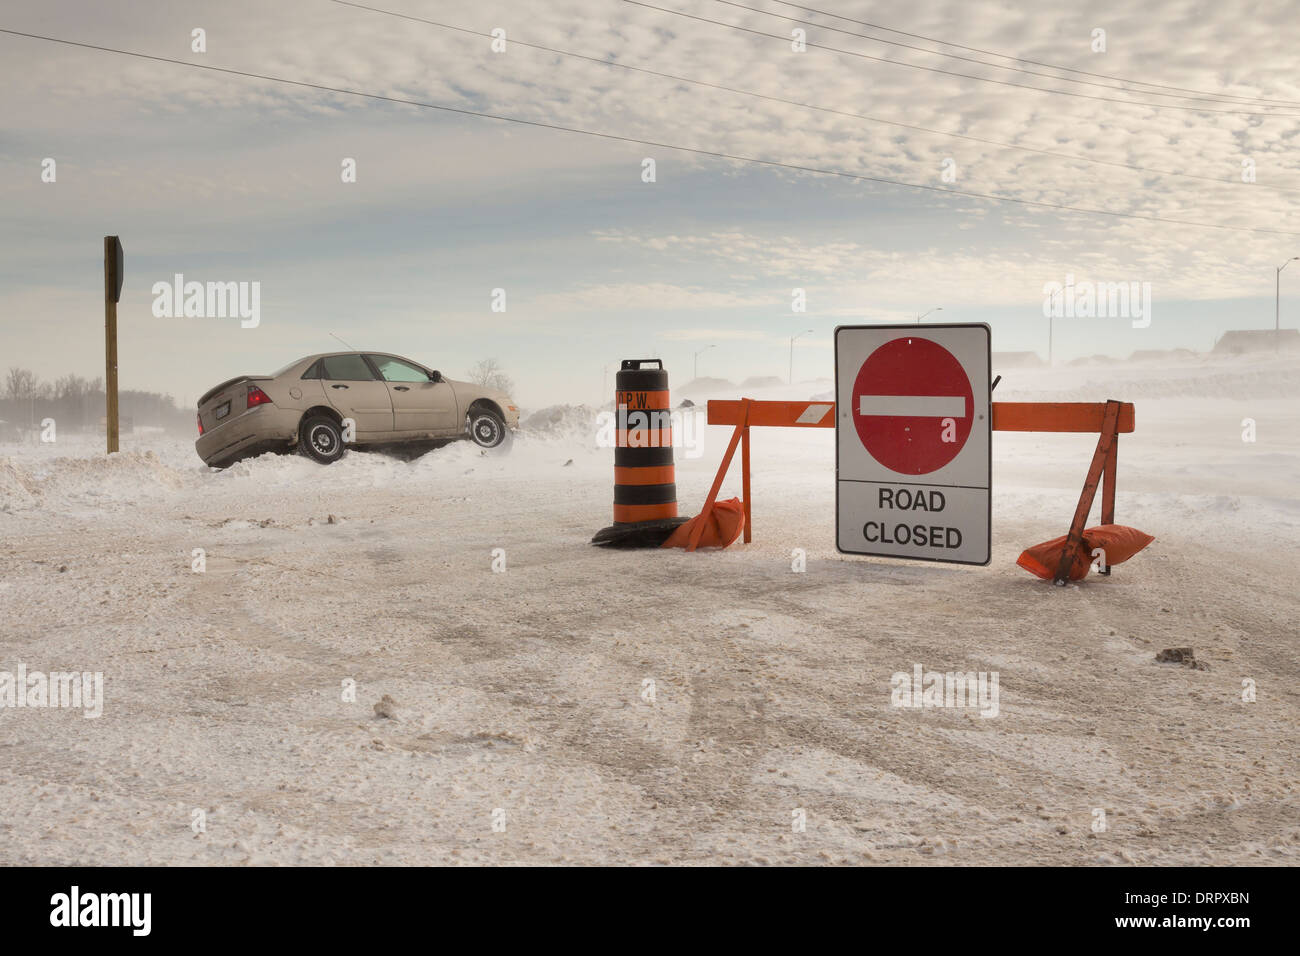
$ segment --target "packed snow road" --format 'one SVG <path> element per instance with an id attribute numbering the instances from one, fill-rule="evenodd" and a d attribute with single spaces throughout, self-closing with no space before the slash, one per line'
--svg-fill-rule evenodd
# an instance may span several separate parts
<path id="1" fill-rule="evenodd" d="M 1294 366 L 1277 366 L 1268 381 L 1229 367 L 1150 373 L 1128 369 L 1040 377 L 996 397 L 1124 398 L 1138 403 L 1138 431 L 1120 442 L 1118 521 L 1154 534 L 1157 542 L 1112 574 L 1058 590 L 1014 567 L 1020 549 L 1065 532 L 1092 449 L 1088 436 L 995 435 L 993 563 L 986 569 L 846 557 L 834 551 L 833 433 L 768 430 L 754 436 L 754 543 L 717 553 L 607 552 L 587 543 L 610 519 L 612 457 L 585 424 L 522 436 L 509 458 L 486 457 L 463 443 L 408 461 L 357 453 L 327 468 L 293 456 L 266 456 L 217 473 L 201 468 L 189 442 L 134 436 L 109 460 L 90 441 L 0 448 L 0 673 L 102 673 L 102 708 L 0 707 L 0 822 L 6 863 L 1072 863 L 1295 863 L 1300 856 L 1297 544 L 1300 521 L 1300 391 Z M 981 707 L 897 707 L 899 677 L 924 672 L 983 674 L 998 692 Z M 728 435 L 709 428 L 699 457 L 677 456 L 682 513 L 698 511 Z M 1169 647 L 1191 647 L 1208 670 L 1155 661 Z M 756 397 L 807 397 L 827 383 Z M 792 571 L 794 548 L 806 551 L 806 571 Z M 1245 418 L 1256 422 L 1256 442 L 1242 441 Z"/>

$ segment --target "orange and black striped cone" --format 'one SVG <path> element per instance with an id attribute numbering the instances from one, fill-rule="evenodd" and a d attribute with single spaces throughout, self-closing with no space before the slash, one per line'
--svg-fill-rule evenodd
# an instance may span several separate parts
<path id="1" fill-rule="evenodd" d="M 614 524 L 601 530 L 592 538 L 592 543 L 612 547 L 659 547 L 678 526 L 690 519 L 678 516 L 672 439 L 671 406 L 667 374 L 660 359 L 647 360 L 623 360 L 616 376 L 616 408 L 615 479 L 613 509 Z M 653 363 L 658 368 L 642 368 Z"/>

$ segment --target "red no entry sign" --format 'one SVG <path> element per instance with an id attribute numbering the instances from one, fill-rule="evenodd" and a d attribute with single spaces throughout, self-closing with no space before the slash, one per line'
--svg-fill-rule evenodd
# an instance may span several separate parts
<path id="1" fill-rule="evenodd" d="M 852 419 L 864 447 L 883 466 L 904 475 L 925 475 L 944 467 L 960 453 L 972 430 L 974 406 L 971 382 L 960 361 L 941 345 L 927 338 L 906 335 L 887 342 L 871 353 L 861 366 L 852 389 Z"/>
<path id="2" fill-rule="evenodd" d="M 991 399 L 988 388 L 991 359 L 990 328 L 983 324 L 933 324 L 905 332 L 897 326 L 842 326 L 836 329 L 837 547 L 841 552 L 984 565 L 990 560 L 991 494 Z"/>

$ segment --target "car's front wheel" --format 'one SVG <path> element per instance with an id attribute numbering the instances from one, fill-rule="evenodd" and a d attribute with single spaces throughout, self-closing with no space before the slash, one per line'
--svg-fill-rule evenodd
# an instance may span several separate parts
<path id="1" fill-rule="evenodd" d="M 489 408 L 477 407 L 471 409 L 467 421 L 467 429 L 470 439 L 477 445 L 485 449 L 507 449 L 510 444 L 510 434 L 501 416 Z"/>
<path id="2" fill-rule="evenodd" d="M 321 464 L 329 464 L 340 459 L 345 452 L 342 431 L 338 423 L 327 415 L 317 414 L 305 418 L 300 427 L 299 450 L 307 457 Z"/>

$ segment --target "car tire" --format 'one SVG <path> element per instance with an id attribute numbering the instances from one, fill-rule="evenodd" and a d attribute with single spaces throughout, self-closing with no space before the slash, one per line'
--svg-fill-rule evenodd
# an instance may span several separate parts
<path id="1" fill-rule="evenodd" d="M 476 407 L 471 409 L 467 417 L 467 432 L 469 439 L 484 450 L 502 452 L 508 451 L 512 442 L 512 437 L 501 416 L 489 408 Z"/>
<path id="2" fill-rule="evenodd" d="M 336 421 L 325 414 L 317 414 L 308 417 L 301 423 L 298 447 L 301 453 L 312 460 L 322 464 L 330 464 L 342 458 L 345 451 L 342 430 Z"/>

